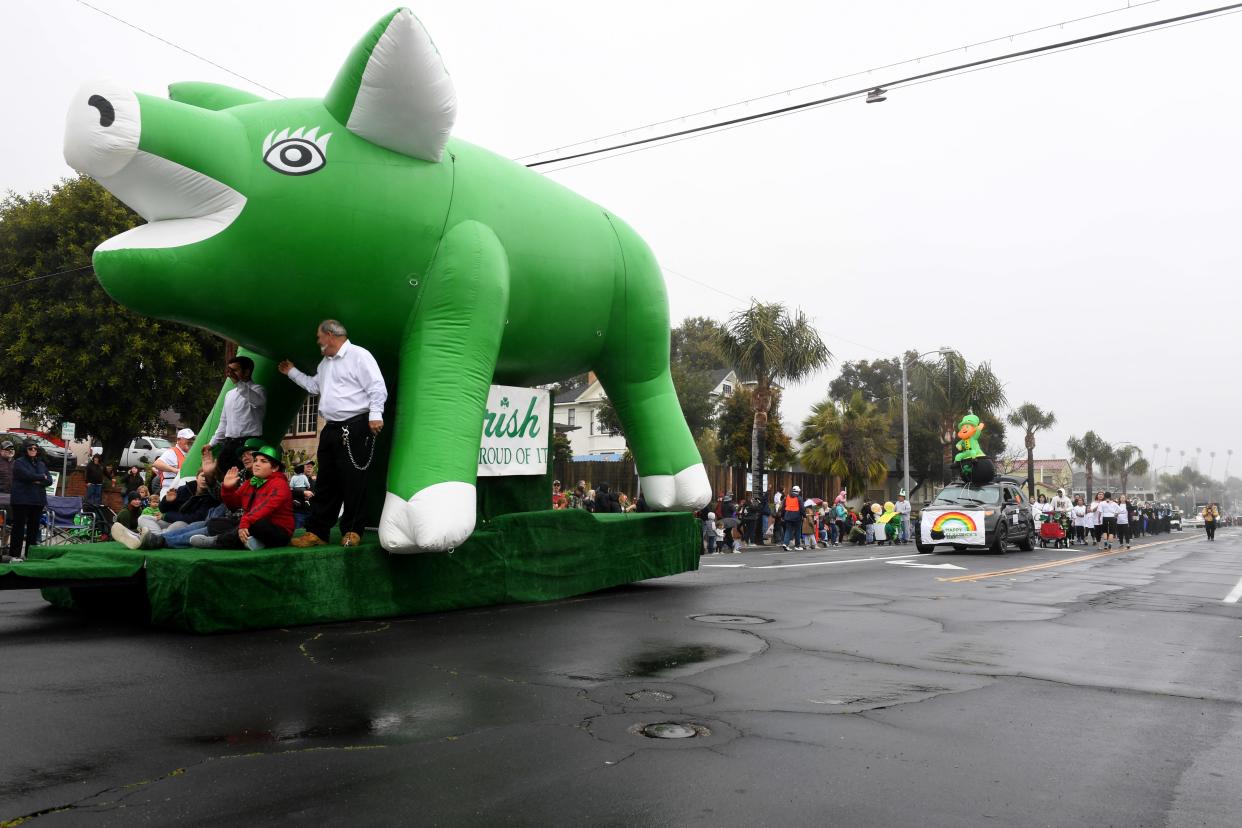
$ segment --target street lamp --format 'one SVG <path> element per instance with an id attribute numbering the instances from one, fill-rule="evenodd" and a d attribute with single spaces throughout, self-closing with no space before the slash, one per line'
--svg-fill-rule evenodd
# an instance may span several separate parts
<path id="1" fill-rule="evenodd" d="M 901 361 L 902 393 L 903 456 L 903 486 L 908 499 L 910 495 L 908 408 L 908 389 L 907 368 L 908 358 L 903 354 Z M 945 355 L 956 352 L 952 349 L 942 348 L 915 355 L 912 359 L 917 360 L 924 356 L 935 353 Z M 951 369 L 948 376 L 951 384 Z"/>

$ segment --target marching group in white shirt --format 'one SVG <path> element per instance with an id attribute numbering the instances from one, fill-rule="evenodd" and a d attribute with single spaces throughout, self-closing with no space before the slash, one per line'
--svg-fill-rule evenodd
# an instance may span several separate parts
<path id="1" fill-rule="evenodd" d="M 1057 495 L 1049 502 L 1042 494 L 1032 508 L 1036 521 L 1047 520 L 1057 521 L 1073 530 L 1068 542 L 1086 545 L 1089 537 L 1091 546 L 1103 545 L 1104 549 L 1119 548 L 1131 548 L 1134 536 L 1133 525 L 1136 518 L 1142 519 L 1134 504 L 1128 502 L 1126 494 L 1121 494 L 1115 501 L 1111 492 L 1097 492 L 1093 501 L 1087 504 L 1081 496 L 1076 496 L 1072 502 L 1066 495 L 1064 489 L 1058 489 Z"/>

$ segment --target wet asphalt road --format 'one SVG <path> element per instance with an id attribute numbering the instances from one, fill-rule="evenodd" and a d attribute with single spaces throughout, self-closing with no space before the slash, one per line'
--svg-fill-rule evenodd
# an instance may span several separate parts
<path id="1" fill-rule="evenodd" d="M 484 825 L 1237 826 L 1242 819 L 1242 604 L 1223 601 L 1242 576 L 1242 530 L 1222 530 L 1213 544 L 1190 532 L 1124 553 L 1057 565 L 1093 550 L 1037 550 L 1029 554 L 918 556 L 911 546 L 870 550 L 876 560 L 854 561 L 856 548 L 785 554 L 758 551 L 706 558 L 701 571 L 556 603 L 511 606 L 401 619 L 205 637 L 92 621 L 47 608 L 36 593 L 0 593 L 0 823 L 32 814 L 25 825 Z M 640 735 L 643 724 L 678 723 L 692 738 L 661 740 Z"/>

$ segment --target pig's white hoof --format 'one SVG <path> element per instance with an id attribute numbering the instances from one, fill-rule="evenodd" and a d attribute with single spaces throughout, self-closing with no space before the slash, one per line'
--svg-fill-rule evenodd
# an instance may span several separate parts
<path id="1" fill-rule="evenodd" d="M 379 527 L 380 544 L 386 551 L 397 554 L 451 550 L 463 543 L 474 530 L 476 518 L 476 491 L 474 485 L 460 482 L 447 482 L 425 487 L 407 501 L 389 491 L 386 496 Z"/>
<path id="2" fill-rule="evenodd" d="M 674 475 L 653 475 L 640 478 L 642 493 L 649 507 L 657 511 L 697 510 L 710 503 L 712 492 L 710 482 L 704 466 L 699 463 Z"/>

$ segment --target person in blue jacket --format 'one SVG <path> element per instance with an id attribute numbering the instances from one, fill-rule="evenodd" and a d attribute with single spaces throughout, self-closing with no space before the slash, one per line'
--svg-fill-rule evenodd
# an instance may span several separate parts
<path id="1" fill-rule="evenodd" d="M 22 445 L 22 453 L 13 464 L 13 482 L 10 502 L 12 511 L 10 549 L 8 562 L 22 562 L 28 549 L 38 543 L 41 517 L 47 503 L 47 487 L 52 485 L 53 481 L 46 464 L 42 458 L 38 444 L 32 440 L 25 440 Z"/>

